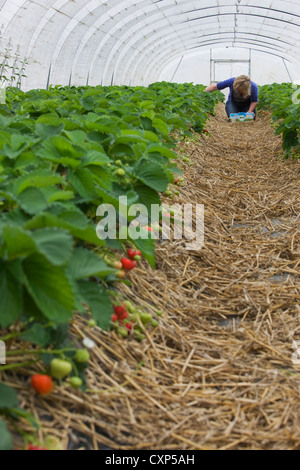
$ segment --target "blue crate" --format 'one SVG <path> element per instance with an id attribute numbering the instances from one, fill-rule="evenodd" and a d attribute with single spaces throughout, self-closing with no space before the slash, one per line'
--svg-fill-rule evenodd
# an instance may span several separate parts
<path id="1" fill-rule="evenodd" d="M 230 121 L 233 122 L 238 122 L 253 121 L 255 116 L 254 113 L 249 113 L 242 112 L 238 113 L 231 113 L 230 116 Z"/>

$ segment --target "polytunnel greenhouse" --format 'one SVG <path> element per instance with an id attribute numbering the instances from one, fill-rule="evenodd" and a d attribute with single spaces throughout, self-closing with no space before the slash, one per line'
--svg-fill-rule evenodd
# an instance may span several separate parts
<path id="1" fill-rule="evenodd" d="M 113 465 L 195 465 L 200 450 L 300 450 L 300 245 L 300 134 L 300 1 L 261 0 L 0 0 L 0 450 L 102 450 L 103 463 Z"/>

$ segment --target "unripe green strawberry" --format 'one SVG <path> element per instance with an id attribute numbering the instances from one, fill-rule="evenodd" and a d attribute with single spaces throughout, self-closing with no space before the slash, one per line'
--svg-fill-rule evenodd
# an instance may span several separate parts
<path id="1" fill-rule="evenodd" d="M 128 312 L 133 313 L 135 309 L 134 308 L 134 307 L 130 301 L 129 300 L 125 300 L 124 303 L 126 307 Z"/>
<path id="2" fill-rule="evenodd" d="M 122 166 L 122 161 L 120 160 L 116 160 L 115 164 L 119 166 Z"/>
<path id="3" fill-rule="evenodd" d="M 74 377 L 76 376 L 72 377 L 69 380 L 70 385 L 74 388 L 77 389 L 82 386 L 83 382 L 81 378 L 79 377 Z"/>
<path id="4" fill-rule="evenodd" d="M 116 170 L 115 173 L 117 176 L 121 177 L 125 176 L 125 170 L 121 168 L 120 168 Z"/>
<path id="5" fill-rule="evenodd" d="M 125 338 L 126 337 L 128 336 L 128 329 L 124 327 L 118 327 L 117 329 L 117 333 L 121 336 Z"/>
<path id="6" fill-rule="evenodd" d="M 60 359 L 56 358 L 51 361 L 50 368 L 52 377 L 56 379 L 62 379 L 69 375 L 72 370 L 72 365 L 70 362 Z"/>
<path id="7" fill-rule="evenodd" d="M 162 316 L 163 315 L 163 311 L 162 310 L 158 310 L 157 312 L 156 310 L 156 315 L 158 316 Z"/>
<path id="8" fill-rule="evenodd" d="M 138 317 L 137 313 L 133 312 L 135 313 L 131 313 L 129 319 L 135 322 L 137 321 L 137 317 Z"/>
<path id="9" fill-rule="evenodd" d="M 157 327 L 159 323 L 158 322 L 157 320 L 153 319 L 151 322 L 151 326 L 153 327 Z"/>
<path id="10" fill-rule="evenodd" d="M 164 194 L 166 196 L 171 196 L 172 195 L 172 191 L 168 190 L 166 190 Z"/>
<path id="11" fill-rule="evenodd" d="M 145 324 L 152 320 L 152 315 L 148 313 L 145 312 L 140 314 L 140 318 L 143 324 Z"/>
<path id="12" fill-rule="evenodd" d="M 94 319 L 90 319 L 88 322 L 88 326 L 91 327 L 91 328 L 96 326 L 97 324 L 95 320 Z"/>
<path id="13" fill-rule="evenodd" d="M 120 269 L 122 269 L 122 265 L 121 262 L 114 259 L 112 259 L 108 256 L 105 256 L 103 259 L 107 265 L 119 270 Z"/>
<path id="14" fill-rule="evenodd" d="M 133 259 L 136 261 L 140 261 L 141 257 L 140 255 L 135 255 Z"/>
<path id="15" fill-rule="evenodd" d="M 145 337 L 146 336 L 142 333 L 135 331 L 134 333 L 134 337 L 136 340 L 141 342 Z"/>
<path id="16" fill-rule="evenodd" d="M 74 359 L 79 363 L 84 363 L 89 361 L 90 357 L 88 350 L 84 349 L 78 349 L 76 352 Z"/>

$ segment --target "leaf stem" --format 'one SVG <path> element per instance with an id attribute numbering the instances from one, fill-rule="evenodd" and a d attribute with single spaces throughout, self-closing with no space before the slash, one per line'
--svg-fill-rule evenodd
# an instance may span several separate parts
<path id="1" fill-rule="evenodd" d="M 45 354 L 43 353 L 49 354 L 47 353 L 54 354 L 60 354 L 64 352 L 68 352 L 75 351 L 78 349 L 76 348 L 63 348 L 65 349 L 55 350 L 42 349 L 34 350 L 18 350 L 8 351 L 6 352 L 6 356 L 13 356 L 21 354 Z"/>
<path id="2" fill-rule="evenodd" d="M 22 367 L 24 367 L 29 366 L 38 362 L 40 361 L 38 360 L 33 360 L 35 361 L 30 361 L 17 363 L 6 365 L 0 366 L 0 371 L 16 369 Z"/>

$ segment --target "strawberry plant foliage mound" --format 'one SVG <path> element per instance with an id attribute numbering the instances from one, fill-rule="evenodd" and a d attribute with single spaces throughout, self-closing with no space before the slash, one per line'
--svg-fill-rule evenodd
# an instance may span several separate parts
<path id="1" fill-rule="evenodd" d="M 1 340 L 15 343 L 7 355 L 14 355 L 15 351 L 32 356 L 27 367 L 42 359 L 45 368 L 42 375 L 34 374 L 33 384 L 37 390 L 51 393 L 53 380 L 61 379 L 71 372 L 68 382 L 72 387 L 84 389 L 88 352 L 76 349 L 68 337 L 68 325 L 74 313 L 90 313 L 92 323 L 106 330 L 113 327 L 125 337 L 131 335 L 140 341 L 144 337 L 142 330 L 133 332 L 134 315 L 139 315 L 142 322 L 158 323 L 143 312 L 124 314 L 113 321 L 115 291 L 111 283 L 123 282 L 127 271 L 134 268 L 142 256 L 155 268 L 154 241 L 150 239 L 125 241 L 138 250 L 125 261 L 116 260 L 114 251 L 126 251 L 124 240 L 101 240 L 96 236 L 96 208 L 103 203 L 113 205 L 118 213 L 120 196 L 127 196 L 128 204 L 141 203 L 148 206 L 161 203 L 160 196 L 180 173 L 174 162 L 176 139 L 191 135 L 191 129 L 202 133 L 209 114 L 213 114 L 216 103 L 224 98 L 221 93 L 207 94 L 202 85 L 183 84 L 179 85 L 162 82 L 146 87 L 52 87 L 48 90 L 32 90 L 25 93 L 16 88 L 7 89 L 5 105 L 0 105 L 0 329 L 14 327 Z M 22 416 L 36 426 L 31 415 L 17 407 L 17 395 L 12 388 L 0 382 L 0 413 L 6 421 L 0 419 L 0 449 L 12 448 L 12 439 L 6 423 Z M 35 347 L 20 351 L 16 346 L 17 338 Z M 9 362 L 0 369 L 15 369 L 23 364 Z"/>
<path id="2" fill-rule="evenodd" d="M 99 256 L 99 251 L 109 249 L 111 242 L 99 239 L 96 234 L 95 209 L 102 203 L 112 204 L 118 209 L 119 195 L 126 195 L 130 204 L 137 202 L 147 204 L 160 201 L 159 193 L 165 191 L 178 170 L 172 161 L 176 156 L 173 150 L 175 143 L 171 136 L 175 131 L 187 136 L 191 127 L 200 131 L 204 128 L 208 113 L 213 113 L 214 106 L 221 96 L 203 93 L 203 86 L 157 83 L 147 87 L 54 87 L 49 90 L 34 90 L 24 93 L 17 89 L 8 89 L 6 105 L 0 106 L 0 293 L 2 301 L 0 326 L 8 327 L 22 317 L 33 317 L 39 321 L 50 321 L 56 324 L 68 322 L 75 311 L 84 311 L 84 306 L 88 306 L 98 325 L 105 329 L 109 327 L 112 309 L 107 287 L 110 282 L 117 280 L 115 268 L 109 267 Z M 148 261 L 154 266 L 154 246 L 152 240 L 138 240 L 136 244 Z M 121 244 L 115 241 L 114 248 L 121 248 Z"/>
<path id="3" fill-rule="evenodd" d="M 282 145 L 287 157 L 299 158 L 300 152 L 300 88 L 288 83 L 276 84 L 266 85 L 259 87 L 259 107 L 262 109 L 270 109 L 272 112 L 272 118 L 278 125 L 275 131 L 276 135 L 282 134 Z"/>

